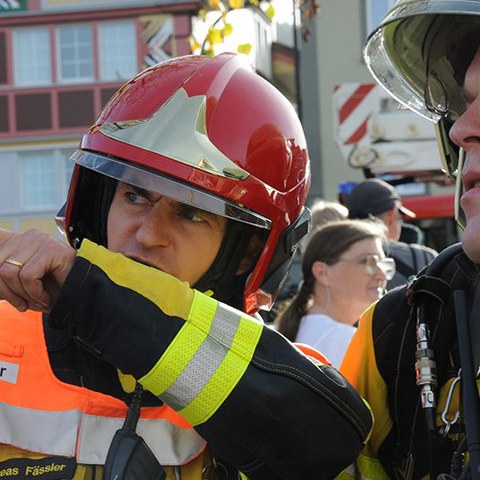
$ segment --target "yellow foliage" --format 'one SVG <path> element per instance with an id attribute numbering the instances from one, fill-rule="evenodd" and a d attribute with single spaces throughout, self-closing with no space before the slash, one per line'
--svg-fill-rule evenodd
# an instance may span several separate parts
<path id="1" fill-rule="evenodd" d="M 233 32 L 233 28 L 232 24 L 228 23 L 225 23 L 224 27 L 222 31 L 222 35 L 224 36 L 228 36 L 229 35 Z"/>
<path id="2" fill-rule="evenodd" d="M 220 30 L 213 28 L 209 28 L 208 33 L 206 37 L 206 39 L 209 43 L 212 46 L 216 44 L 222 43 L 223 39 L 222 35 Z"/>
<path id="3" fill-rule="evenodd" d="M 238 53 L 248 55 L 250 52 L 252 48 L 251 44 L 240 44 L 242 45 L 238 45 L 237 50 Z"/>
<path id="4" fill-rule="evenodd" d="M 265 14 L 267 15 L 270 20 L 272 20 L 275 14 L 275 9 L 271 3 L 268 8 L 265 10 Z"/>
<path id="5" fill-rule="evenodd" d="M 229 4 L 232 9 L 244 8 L 244 0 L 229 0 Z"/>
<path id="6" fill-rule="evenodd" d="M 212 9 L 216 10 L 220 9 L 220 0 L 208 0 L 208 6 Z"/>
<path id="7" fill-rule="evenodd" d="M 201 46 L 198 42 L 193 35 L 190 35 L 188 39 L 189 41 L 190 47 L 192 52 L 196 51 L 197 49 L 201 48 Z"/>

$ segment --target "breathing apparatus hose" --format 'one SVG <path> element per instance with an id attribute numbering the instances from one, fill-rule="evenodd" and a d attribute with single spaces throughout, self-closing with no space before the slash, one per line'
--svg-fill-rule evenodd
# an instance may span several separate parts
<path id="1" fill-rule="evenodd" d="M 468 320 L 466 292 L 463 290 L 455 290 L 453 294 L 454 298 L 455 311 L 461 366 L 461 373 L 463 388 L 463 402 L 468 449 L 470 457 L 469 464 L 470 475 L 472 480 L 480 480 L 480 400 L 477 387 L 475 369 L 473 360 L 472 341 Z M 475 315 L 474 310 L 471 315 Z"/>
<path id="2" fill-rule="evenodd" d="M 415 364 L 417 385 L 420 387 L 421 401 L 422 408 L 424 412 L 429 435 L 436 429 L 435 420 L 436 405 L 435 392 L 437 385 L 437 380 L 436 363 L 434 354 L 434 350 L 431 346 L 434 334 L 429 324 L 426 303 L 422 301 L 417 308 L 416 339 L 417 339 L 416 352 L 416 362 Z M 437 256 L 425 270 L 425 277 L 436 277 L 445 267 L 457 253 L 461 251 L 461 244 L 455 244 L 448 247 Z"/>
<path id="3" fill-rule="evenodd" d="M 426 289 L 420 296 L 421 300 L 417 303 L 416 320 L 416 343 L 415 360 L 416 382 L 420 390 L 420 404 L 423 412 L 426 425 L 428 450 L 431 478 L 437 478 L 438 473 L 431 469 L 434 462 L 434 446 L 436 434 L 436 391 L 438 386 L 437 373 L 437 367 L 435 355 L 435 347 L 438 323 L 432 322 L 429 314 L 427 300 L 435 298 L 442 303 L 441 294 Z M 456 243 L 443 250 L 425 269 L 424 278 L 440 278 L 443 271 L 456 255 L 462 251 L 461 243 Z M 433 297 L 425 295 L 428 291 Z"/>

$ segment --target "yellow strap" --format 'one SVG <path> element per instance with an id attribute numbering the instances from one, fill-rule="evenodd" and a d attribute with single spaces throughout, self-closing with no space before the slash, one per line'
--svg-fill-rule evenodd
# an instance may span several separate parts
<path id="1" fill-rule="evenodd" d="M 353 479 L 370 480 L 389 480 L 389 478 L 382 466 L 380 462 L 377 458 L 368 457 L 362 454 L 360 454 L 355 463 L 351 465 L 336 477 L 335 480 L 349 480 Z"/>

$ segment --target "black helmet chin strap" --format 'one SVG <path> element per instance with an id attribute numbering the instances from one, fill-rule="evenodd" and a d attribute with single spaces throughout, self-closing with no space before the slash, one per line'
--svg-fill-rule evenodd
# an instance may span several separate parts
<path id="1" fill-rule="evenodd" d="M 256 228 L 240 222 L 229 219 L 221 246 L 217 255 L 212 264 L 207 271 L 193 287 L 202 292 L 212 291 L 215 299 L 227 303 L 233 307 L 241 309 L 243 306 L 243 297 L 246 279 L 256 263 L 252 262 L 251 268 L 247 272 L 237 275 L 237 271 L 241 261 L 245 257 L 249 243 Z"/>

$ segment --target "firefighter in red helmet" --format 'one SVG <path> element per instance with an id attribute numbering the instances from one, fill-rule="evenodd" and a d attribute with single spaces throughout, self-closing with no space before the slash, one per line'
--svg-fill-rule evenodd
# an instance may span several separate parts
<path id="1" fill-rule="evenodd" d="M 6 300 L 0 307 L 0 365 L 4 379 L 0 393 L 0 472 L 36 473 L 50 479 L 200 479 L 204 478 L 293 479 L 330 479 L 348 465 L 360 451 L 371 427 L 371 413 L 359 396 L 336 370 L 306 355 L 253 315 L 261 308 L 269 308 L 287 273 L 297 242 L 308 230 L 309 215 L 304 205 L 311 178 L 304 132 L 292 107 L 282 95 L 235 55 L 225 54 L 215 58 L 188 55 L 152 67 L 137 75 L 114 95 L 73 156 L 75 166 L 65 207 L 60 216 L 69 244 L 63 243 L 37 230 L 16 234 L 0 231 L 0 297 Z M 327 444 L 318 447 L 317 432 L 326 432 Z"/>

